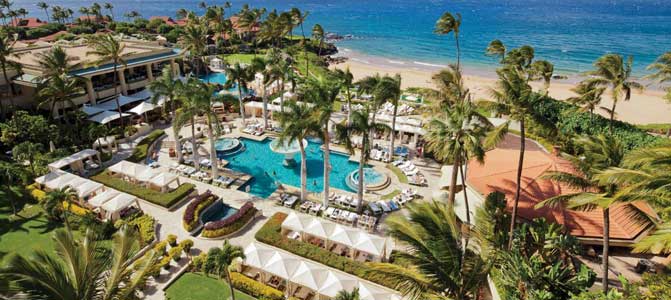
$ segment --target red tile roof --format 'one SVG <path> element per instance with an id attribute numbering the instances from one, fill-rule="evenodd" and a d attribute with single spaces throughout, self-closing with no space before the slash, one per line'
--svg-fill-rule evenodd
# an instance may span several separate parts
<path id="1" fill-rule="evenodd" d="M 10 22 L 11 26 L 30 28 L 34 28 L 42 26 L 48 24 L 48 22 L 40 20 L 41 19 L 35 18 L 22 18 L 18 19 L 15 19 Z"/>
<path id="2" fill-rule="evenodd" d="M 240 27 L 239 22 L 240 17 L 238 16 L 231 16 L 229 19 L 231 22 L 233 29 L 235 29 L 238 33 L 247 31 L 246 30 L 246 28 L 244 28 Z M 261 24 L 257 23 L 248 31 L 252 32 L 256 32 L 260 31 L 260 25 Z"/>
<path id="3" fill-rule="evenodd" d="M 184 19 L 175 20 L 170 17 L 166 16 L 152 16 L 151 18 L 150 16 L 150 21 L 154 19 L 160 19 L 164 21 L 166 23 L 165 24 L 173 26 L 182 26 L 186 24 L 186 20 Z"/>
<path id="4" fill-rule="evenodd" d="M 578 192 L 570 187 L 540 178 L 547 171 L 577 172 L 570 162 L 553 154 L 548 153 L 533 141 L 527 139 L 521 183 L 521 192 L 518 207 L 519 218 L 529 220 L 540 217 L 544 217 L 548 220 L 562 224 L 576 237 L 593 239 L 600 239 L 603 234 L 603 222 L 602 211 L 598 209 L 586 212 L 582 212 L 559 208 L 555 209 L 547 208 L 534 209 L 535 205 L 548 198 L 559 195 Z M 505 193 L 508 201 L 508 209 L 512 211 L 516 187 L 516 177 L 519 153 L 519 136 L 508 135 L 498 148 L 487 152 L 484 164 L 473 161 L 469 162 L 467 172 L 467 183 L 474 189 L 483 194 L 499 191 Z M 630 214 L 635 207 L 651 216 L 656 217 L 654 210 L 646 203 L 641 200 L 631 205 L 627 204 L 617 205 L 610 210 L 610 238 L 627 242 L 632 242 L 636 239 L 650 227 L 649 223 L 640 223 Z"/>

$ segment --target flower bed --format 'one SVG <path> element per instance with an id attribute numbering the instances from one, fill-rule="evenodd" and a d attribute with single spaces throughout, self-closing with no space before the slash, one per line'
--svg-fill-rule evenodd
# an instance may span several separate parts
<path id="1" fill-rule="evenodd" d="M 89 178 L 119 191 L 127 193 L 161 206 L 168 208 L 175 204 L 191 193 L 195 187 L 192 183 L 184 183 L 171 192 L 165 193 L 153 190 L 137 184 L 130 183 L 119 178 L 113 176 L 106 171 Z"/>
<path id="2" fill-rule="evenodd" d="M 125 160 L 137 163 L 144 161 L 147 157 L 149 148 L 151 144 L 159 138 L 164 135 L 164 131 L 159 129 L 153 131 L 140 141 L 134 149 L 130 157 Z"/>
<path id="3" fill-rule="evenodd" d="M 227 235 L 237 231 L 250 221 L 253 218 L 257 211 L 252 202 L 246 202 L 240 209 L 239 211 L 227 218 L 216 222 L 208 222 L 205 226 L 202 234 L 203 237 L 214 238 Z"/>
<path id="4" fill-rule="evenodd" d="M 209 206 L 214 203 L 217 197 L 208 190 L 205 193 L 198 196 L 193 200 L 189 204 L 186 209 L 183 216 L 183 226 L 186 231 L 191 232 L 196 228 L 199 223 L 200 214 L 203 209 Z"/>
<path id="5" fill-rule="evenodd" d="M 320 263 L 384 286 L 394 289 L 390 282 L 386 281 L 378 280 L 367 274 L 374 274 L 371 268 L 364 263 L 355 261 L 339 255 L 317 246 L 288 238 L 281 235 L 281 225 L 288 215 L 284 213 L 277 213 L 272 216 L 256 234 L 255 238 L 259 241 Z"/>
<path id="6" fill-rule="evenodd" d="M 120 228 L 122 225 L 126 224 L 132 227 L 137 228 L 139 235 L 140 240 L 140 244 L 144 246 L 150 244 L 155 240 L 155 221 L 150 215 L 144 214 L 137 214 L 128 218 L 116 221 L 114 225 L 116 228 Z"/>
<path id="7" fill-rule="evenodd" d="M 243 292 L 259 299 L 280 300 L 284 299 L 284 294 L 280 291 L 262 283 L 255 280 L 249 278 L 239 273 L 235 272 L 230 272 L 231 282 L 233 287 Z"/>

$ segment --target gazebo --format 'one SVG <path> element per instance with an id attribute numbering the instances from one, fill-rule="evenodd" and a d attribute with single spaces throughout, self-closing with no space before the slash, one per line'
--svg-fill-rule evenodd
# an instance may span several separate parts
<path id="1" fill-rule="evenodd" d="M 95 150 L 91 149 L 86 149 L 66 157 L 53 162 L 48 165 L 49 170 L 52 171 L 59 170 L 67 166 L 71 169 L 81 174 L 84 173 L 88 169 L 95 169 L 99 167 L 102 163 L 99 152 Z M 96 157 L 97 163 L 93 161 L 93 157 Z"/>

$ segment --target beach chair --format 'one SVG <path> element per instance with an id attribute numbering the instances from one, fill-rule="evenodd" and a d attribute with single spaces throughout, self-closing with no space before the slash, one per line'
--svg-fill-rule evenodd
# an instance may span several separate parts
<path id="1" fill-rule="evenodd" d="M 335 209 L 334 207 L 328 207 L 324 210 L 324 214 L 322 214 L 326 217 L 330 217 L 333 213 Z"/>
<path id="2" fill-rule="evenodd" d="M 404 163 L 405 161 L 405 160 L 401 158 L 401 159 L 396 160 L 392 162 L 393 167 L 394 166 L 398 166 Z"/>
<path id="3" fill-rule="evenodd" d="M 231 177 L 227 177 L 223 184 L 227 188 L 231 186 L 237 179 L 238 178 Z"/>
<path id="4" fill-rule="evenodd" d="M 391 212 L 391 210 L 387 203 L 381 200 L 380 200 L 376 202 L 382 209 L 385 213 L 387 213 Z"/>
<path id="5" fill-rule="evenodd" d="M 391 211 L 396 211 L 400 209 L 399 205 L 395 202 L 395 201 L 391 200 L 387 202 L 388 206 L 390 207 Z"/>
<path id="6" fill-rule="evenodd" d="M 336 208 L 332 213 L 333 214 L 329 215 L 329 218 L 335 221 L 337 221 L 340 214 L 341 210 Z"/>
<path id="7" fill-rule="evenodd" d="M 284 206 L 289 208 L 293 207 L 296 202 L 298 201 L 298 197 L 294 196 L 290 196 L 284 203 Z"/>
<path id="8" fill-rule="evenodd" d="M 379 205 L 378 205 L 374 202 L 369 202 L 368 205 L 369 209 L 373 212 L 374 215 L 378 215 L 382 213 L 382 210 Z"/>
<path id="9" fill-rule="evenodd" d="M 309 214 L 313 215 L 317 215 L 318 213 L 321 209 L 322 208 L 322 204 L 318 203 L 312 205 L 309 210 Z"/>

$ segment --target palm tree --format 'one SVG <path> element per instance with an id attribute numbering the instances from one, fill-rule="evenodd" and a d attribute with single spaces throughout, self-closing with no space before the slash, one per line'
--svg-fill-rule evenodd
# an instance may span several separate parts
<path id="1" fill-rule="evenodd" d="M 110 12 L 110 20 L 113 21 L 114 21 L 114 14 L 113 10 L 114 6 L 111 3 L 107 2 L 102 6 Z"/>
<path id="2" fill-rule="evenodd" d="M 212 109 L 213 104 L 219 101 L 220 96 L 218 96 L 216 86 L 209 85 L 199 80 L 194 79 L 189 81 L 187 90 L 189 91 L 188 97 L 189 96 L 198 108 L 199 114 L 205 117 L 207 121 L 208 131 L 208 136 L 210 147 L 210 160 L 212 164 L 212 178 L 218 178 L 219 167 L 218 167 L 215 144 L 216 138 L 219 134 L 221 130 L 217 115 Z"/>
<path id="3" fill-rule="evenodd" d="M 597 82 L 593 81 L 589 81 L 585 82 L 581 82 L 571 90 L 579 96 L 566 99 L 573 104 L 581 106 L 580 111 L 590 111 L 590 118 L 593 122 L 594 115 L 594 111 L 600 104 L 602 100 L 602 96 L 605 91 L 605 88 L 600 86 Z"/>
<path id="4" fill-rule="evenodd" d="M 464 249 L 460 227 L 457 222 L 452 206 L 434 201 L 410 204 L 407 208 L 407 215 L 392 215 L 386 221 L 389 235 L 403 243 L 407 250 L 403 252 L 398 252 L 392 256 L 398 263 L 370 263 L 372 269 L 365 273 L 378 281 L 383 280 L 401 292 L 409 299 L 456 299 L 460 300 L 477 299 L 480 288 L 487 283 L 487 275 L 491 266 L 490 261 L 477 253 L 474 247 Z"/>
<path id="5" fill-rule="evenodd" d="M 349 125 L 350 121 L 352 108 L 351 107 L 351 99 L 352 101 L 351 89 L 354 87 L 353 82 L 353 75 L 348 66 L 345 70 L 337 69 L 335 71 L 335 76 L 341 80 L 341 86 L 345 89 L 345 93 L 346 101 L 348 109 L 347 118 L 347 122 Z"/>
<path id="6" fill-rule="evenodd" d="M 395 86 L 391 85 L 387 85 L 390 89 L 391 94 L 388 101 L 393 105 L 392 120 L 392 124 L 390 132 L 390 143 L 389 158 L 390 162 L 393 158 L 395 149 L 395 143 L 396 133 L 395 135 L 396 127 L 396 121 L 398 110 L 399 101 L 402 93 L 401 88 L 401 78 L 400 74 L 397 74 L 393 77 L 396 84 Z"/>
<path id="7" fill-rule="evenodd" d="M 283 130 L 279 136 L 278 142 L 281 144 L 291 144 L 295 142 L 299 145 L 301 157 L 301 164 L 300 168 L 301 180 L 301 193 L 300 197 L 302 202 L 307 199 L 307 159 L 305 145 L 303 141 L 310 135 L 315 134 L 319 134 L 322 130 L 319 124 L 315 118 L 315 109 L 304 103 L 300 104 L 294 101 L 290 101 L 285 105 L 290 109 L 278 113 L 277 117 Z"/>
<path id="8" fill-rule="evenodd" d="M 71 63 L 75 61 L 75 58 L 68 56 L 64 49 L 60 46 L 56 45 L 49 50 L 45 52 L 39 53 L 35 56 L 38 58 L 38 64 L 42 71 L 41 80 L 48 80 L 54 76 L 60 76 L 69 73 L 75 66 Z"/>
<path id="9" fill-rule="evenodd" d="M 330 174 L 331 170 L 330 159 L 330 146 L 331 134 L 329 130 L 332 115 L 335 111 L 334 106 L 337 97 L 340 91 L 340 82 L 326 77 L 319 76 L 314 78 L 307 79 L 299 94 L 304 99 L 314 104 L 316 108 L 316 113 L 317 121 L 321 128 L 320 136 L 324 143 L 324 173 L 323 184 L 324 188 L 323 195 L 323 201 L 324 205 L 329 205 L 329 200 Z"/>
<path id="10" fill-rule="evenodd" d="M 324 30 L 320 24 L 316 24 L 313 26 L 312 33 L 312 38 L 317 41 L 319 42 L 318 47 L 318 56 L 322 57 L 321 56 L 321 53 L 324 40 L 325 36 Z"/>
<path id="11" fill-rule="evenodd" d="M 486 49 L 486 55 L 490 56 L 499 57 L 501 62 L 505 59 L 506 49 L 506 48 L 504 44 L 501 40 L 496 39 L 491 41 Z"/>
<path id="12" fill-rule="evenodd" d="M 191 24 L 184 27 L 184 31 L 179 40 L 179 42 L 185 51 L 188 51 L 191 58 L 192 67 L 195 71 L 196 76 L 201 76 L 201 66 L 203 65 L 202 56 L 205 52 L 207 45 L 207 29 L 205 26 L 197 24 Z"/>
<path id="13" fill-rule="evenodd" d="M 47 192 L 45 197 L 41 204 L 43 208 L 51 218 L 56 219 L 62 218 L 66 227 L 68 231 L 71 229 L 68 217 L 68 213 L 71 209 L 70 207 L 72 202 L 76 202 L 78 200 L 78 196 L 77 191 L 70 187 L 71 186 L 67 186 L 60 189 L 58 189 Z"/>
<path id="14" fill-rule="evenodd" d="M 120 299 L 134 299 L 138 297 L 136 293 L 142 289 L 152 267 L 160 256 L 152 249 L 135 263 L 133 259 L 139 248 L 137 233 L 129 227 L 123 225 L 114 236 L 111 245 L 104 244 L 96 239 L 92 231 L 87 231 L 82 239 L 75 239 L 71 232 L 64 230 L 58 230 L 53 234 L 55 253 L 46 249 L 35 250 L 30 256 L 16 255 L 9 258 L 5 267 L 0 270 L 0 277 L 12 283 L 13 291 L 25 294 L 32 299 L 53 299 L 58 300 L 81 299 L 107 300 Z"/>
<path id="15" fill-rule="evenodd" d="M 235 293 L 230 275 L 229 269 L 232 263 L 237 259 L 245 259 L 245 255 L 243 250 L 241 247 L 233 245 L 227 240 L 225 240 L 221 248 L 211 248 L 208 252 L 207 258 L 204 269 L 207 274 L 214 274 L 220 278 L 225 277 L 228 283 L 232 300 L 235 300 Z"/>
<path id="16" fill-rule="evenodd" d="M 649 65 L 646 69 L 649 70 L 654 70 L 656 71 L 652 74 L 645 77 L 655 80 L 660 84 L 671 81 L 671 51 L 668 51 L 657 58 L 653 64 Z M 666 90 L 667 93 L 665 97 L 667 101 L 671 101 L 671 87 L 667 87 Z"/>
<path id="17" fill-rule="evenodd" d="M 595 61 L 594 64 L 595 69 L 586 74 L 594 77 L 586 80 L 593 81 L 600 86 L 609 87 L 611 92 L 612 102 L 611 108 L 607 110 L 610 116 L 610 122 L 609 129 L 611 134 L 613 134 L 613 126 L 617 103 L 621 100 L 627 101 L 631 99 L 632 90 L 642 90 L 644 86 L 639 83 L 631 80 L 633 57 L 631 56 L 625 61 L 621 55 L 615 54 L 606 54 Z"/>
<path id="18" fill-rule="evenodd" d="M 335 298 L 333 299 L 336 300 L 360 300 L 360 297 L 359 288 L 354 288 L 350 293 L 346 290 L 342 290 L 337 293 Z"/>
<path id="19" fill-rule="evenodd" d="M 62 74 L 57 76 L 53 76 L 48 80 L 40 84 L 38 91 L 38 96 L 41 100 L 37 107 L 39 108 L 48 105 L 50 108 L 51 117 L 53 118 L 59 113 L 56 111 L 56 107 L 59 103 L 64 114 L 66 106 L 66 102 L 71 107 L 77 107 L 72 100 L 76 95 L 83 93 L 84 90 L 78 77 L 70 77 L 66 74 Z"/>
<path id="20" fill-rule="evenodd" d="M 4 194 L 2 198 L 6 199 L 9 201 L 12 208 L 13 215 L 17 215 L 17 209 L 15 201 L 18 197 L 10 194 L 18 194 L 18 187 L 28 179 L 26 175 L 23 167 L 18 165 L 3 161 L 0 161 L 0 178 L 3 185 L 3 189 L 0 189 L 0 194 Z"/>
<path id="21" fill-rule="evenodd" d="M 98 58 L 92 63 L 96 67 L 112 61 L 113 68 L 114 100 L 115 98 L 121 128 L 124 128 L 123 115 L 119 101 L 118 90 L 118 66 L 126 67 L 127 63 L 124 58 L 125 54 L 124 54 L 126 45 L 116 38 L 111 34 L 103 34 L 101 35 L 93 35 L 87 38 L 87 44 L 94 50 L 87 51 L 86 56 L 91 55 Z"/>
<path id="22" fill-rule="evenodd" d="M 178 134 L 181 128 L 188 123 L 191 125 L 191 140 L 194 166 L 199 169 L 200 168 L 199 151 L 198 153 L 199 148 L 196 137 L 195 127 L 196 121 L 196 117 L 200 115 L 202 111 L 202 103 L 195 97 L 192 96 L 200 92 L 201 87 L 199 84 L 200 80 L 190 77 L 186 84 L 178 90 L 178 98 L 183 105 L 175 111 L 175 118 L 173 122 L 173 129 L 175 132 L 176 144 L 180 143 L 179 135 Z"/>
<path id="23" fill-rule="evenodd" d="M 256 73 L 260 73 L 263 75 L 262 90 L 263 112 L 264 128 L 268 129 L 268 111 L 267 107 L 268 99 L 268 86 L 272 84 L 275 78 L 271 74 L 270 62 L 268 59 L 259 57 L 253 57 L 251 64 L 251 72 Z"/>
<path id="24" fill-rule="evenodd" d="M 36 176 L 35 166 L 35 162 L 38 155 L 44 151 L 42 145 L 42 144 L 26 141 L 17 145 L 12 148 L 12 152 L 14 160 L 21 162 L 27 161 L 29 164 L 31 176 Z"/>
<path id="25" fill-rule="evenodd" d="M 306 74 L 309 74 L 309 65 L 308 54 L 305 48 L 306 37 L 304 29 L 304 23 L 309 15 L 309 11 L 301 12 L 300 9 L 293 7 L 290 12 L 294 21 L 296 25 L 300 27 L 302 36 L 301 44 L 305 53 L 306 67 Z"/>
<path id="26" fill-rule="evenodd" d="M 51 18 L 50 18 L 48 10 L 49 6 L 46 2 L 42 1 L 41 1 L 37 3 L 36 6 L 41 9 L 44 10 L 46 17 L 47 17 L 47 21 L 50 21 Z"/>
<path id="27" fill-rule="evenodd" d="M 372 101 L 370 104 L 370 108 L 372 111 L 372 116 L 371 121 L 375 124 L 378 110 L 385 102 L 394 100 L 400 97 L 400 76 L 391 77 L 389 76 L 380 76 L 378 73 L 373 76 L 368 76 L 363 78 L 357 82 L 360 92 L 367 93 L 372 95 Z M 372 140 L 373 130 L 368 134 L 372 137 L 368 137 Z"/>
<path id="28" fill-rule="evenodd" d="M 512 247 L 512 240 L 517 217 L 517 212 L 521 189 L 521 180 L 524 161 L 524 155 L 526 140 L 526 129 L 525 124 L 527 119 L 539 121 L 535 108 L 546 99 L 547 89 L 542 93 L 534 92 L 528 82 L 535 77 L 527 71 L 533 58 L 533 54 L 528 55 L 529 51 L 525 46 L 521 48 L 513 50 L 508 58 L 512 58 L 515 63 L 508 63 L 503 67 L 497 70 L 498 80 L 495 89 L 489 90 L 496 102 L 491 105 L 495 112 L 509 116 L 510 118 L 519 122 L 520 128 L 520 150 L 516 180 L 516 188 L 509 234 L 509 248 Z M 551 75 L 543 78 L 548 86 Z M 522 57 L 522 60 L 516 60 L 516 57 Z M 534 49 L 529 47 L 532 54 Z M 520 63 L 520 61 L 527 62 L 529 63 Z M 544 72 L 545 77 L 548 74 Z"/>
<path id="29" fill-rule="evenodd" d="M 569 159 L 581 174 L 571 172 L 555 171 L 546 172 L 543 177 L 568 186 L 578 191 L 578 192 L 552 197 L 540 203 L 537 207 L 547 206 L 554 207 L 566 207 L 573 210 L 588 211 L 601 208 L 603 216 L 603 255 L 602 267 L 604 275 L 602 281 L 604 293 L 608 291 L 608 270 L 610 227 L 610 207 L 618 203 L 627 202 L 615 197 L 619 186 L 609 183 L 603 183 L 599 181 L 599 174 L 608 169 L 620 166 L 624 158 L 624 146 L 619 140 L 610 135 L 589 136 L 580 140 L 580 145 L 584 152 L 578 157 L 569 155 Z M 648 217 L 642 212 L 638 211 L 635 206 L 631 205 L 632 211 L 636 211 L 643 219 Z"/>
<path id="30" fill-rule="evenodd" d="M 459 35 L 462 18 L 460 13 L 456 13 L 456 16 L 451 14 L 450 12 L 445 12 L 436 22 L 434 33 L 441 35 L 445 35 L 450 33 L 454 34 L 456 46 L 457 55 L 457 69 L 460 69 L 460 56 Z"/>
<path id="31" fill-rule="evenodd" d="M 3 77 L 5 82 L 9 83 L 10 81 L 7 73 L 9 69 L 19 71 L 21 70 L 21 65 L 12 59 L 16 59 L 20 58 L 21 54 L 15 51 L 14 47 L 17 41 L 16 39 L 12 39 L 9 35 L 0 35 L 0 69 L 2 69 Z M 11 94 L 10 97 L 10 101 L 13 101 L 13 98 L 16 94 L 16 92 L 13 84 L 9 84 Z M 3 119 L 5 115 L 5 110 L 0 100 L 0 110 L 2 111 Z"/>
<path id="32" fill-rule="evenodd" d="M 358 203 L 357 212 L 362 214 L 363 208 L 364 182 L 364 167 L 369 157 L 371 144 L 370 133 L 374 130 L 386 130 L 390 129 L 386 125 L 374 122 L 370 116 L 370 105 L 366 105 L 362 110 L 352 112 L 350 124 L 336 124 L 336 138 L 344 143 L 346 148 L 353 155 L 355 151 L 355 146 L 352 137 L 358 135 L 362 137 L 359 165 L 359 178 L 357 190 Z"/>
<path id="33" fill-rule="evenodd" d="M 153 94 L 151 100 L 153 104 L 157 104 L 162 98 L 165 100 L 164 108 L 169 102 L 170 108 L 170 115 L 174 118 L 176 111 L 176 106 L 175 102 L 179 99 L 180 93 L 183 88 L 182 81 L 175 79 L 173 70 L 170 66 L 166 66 L 162 71 L 161 76 L 149 83 L 149 88 Z M 177 154 L 178 162 L 182 162 L 181 143 L 179 137 L 179 127 L 173 127 L 173 131 L 176 143 L 175 148 Z"/>
<path id="34" fill-rule="evenodd" d="M 243 125 L 245 122 L 245 117 L 243 101 L 242 92 L 247 93 L 248 89 L 248 83 L 254 79 L 254 73 L 251 67 L 244 67 L 238 62 L 231 67 L 230 65 L 226 70 L 227 80 L 223 87 L 228 88 L 237 86 L 239 103 L 240 109 L 240 114 L 242 119 Z"/>
<path id="35" fill-rule="evenodd" d="M 87 7 L 80 7 L 78 11 L 79 11 L 80 14 L 85 15 L 86 15 L 86 23 L 91 22 L 90 19 L 90 9 Z"/>

